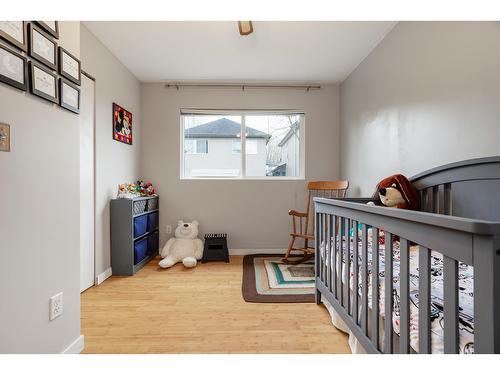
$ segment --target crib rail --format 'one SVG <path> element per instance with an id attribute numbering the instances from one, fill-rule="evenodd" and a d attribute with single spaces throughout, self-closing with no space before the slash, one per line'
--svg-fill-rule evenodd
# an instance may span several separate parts
<path id="1" fill-rule="evenodd" d="M 474 267 L 474 353 L 500 353 L 500 223 L 467 219 L 424 212 L 419 212 L 366 205 L 367 199 L 333 199 L 315 198 L 316 232 L 316 299 L 318 304 L 325 297 L 342 318 L 368 353 L 431 353 L 431 251 L 436 251 L 443 255 L 444 353 L 459 353 L 459 261 Z M 414 351 L 410 346 L 410 247 L 418 243 L 418 323 L 418 348 Z M 384 320 L 379 309 L 379 254 L 379 235 L 383 229 L 385 235 L 384 298 Z M 393 265 L 394 261 L 392 249 L 394 236 L 399 236 L 400 300 L 395 305 L 393 290 Z M 372 232 L 371 304 L 369 304 L 368 245 L 368 227 Z M 392 318 L 394 309 L 399 307 L 399 334 L 395 336 Z M 351 254 L 353 260 L 351 273 L 348 266 Z M 347 271 L 342 274 L 342 265 L 344 261 Z M 362 228 L 358 234 L 358 223 Z M 358 239 L 362 245 L 358 249 Z M 352 271 L 352 291 L 350 286 Z"/>

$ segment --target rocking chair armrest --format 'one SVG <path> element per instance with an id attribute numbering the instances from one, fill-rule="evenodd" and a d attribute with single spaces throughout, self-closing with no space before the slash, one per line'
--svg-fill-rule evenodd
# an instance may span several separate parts
<path id="1" fill-rule="evenodd" d="M 307 213 L 301 212 L 294 210 L 289 210 L 288 214 L 291 216 L 303 217 L 307 217 L 308 215 Z"/>

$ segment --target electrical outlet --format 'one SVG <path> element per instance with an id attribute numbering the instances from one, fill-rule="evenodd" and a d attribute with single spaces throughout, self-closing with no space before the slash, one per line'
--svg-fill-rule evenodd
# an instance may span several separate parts
<path id="1" fill-rule="evenodd" d="M 50 306 L 49 317 L 51 321 L 58 317 L 58 316 L 62 315 L 63 311 L 63 293 L 61 292 L 57 294 L 50 298 L 50 302 L 49 304 Z"/>
<path id="2" fill-rule="evenodd" d="M 167 234 L 171 234 L 172 232 L 172 226 L 170 225 L 166 225 L 165 229 Z"/>

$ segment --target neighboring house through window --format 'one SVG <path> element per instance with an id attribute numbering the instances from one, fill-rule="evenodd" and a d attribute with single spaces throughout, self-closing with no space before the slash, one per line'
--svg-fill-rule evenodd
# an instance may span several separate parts
<path id="1" fill-rule="evenodd" d="M 184 151 L 181 163 L 181 178 L 267 178 L 283 177 L 300 178 L 303 163 L 302 140 L 300 135 L 303 130 L 304 117 L 303 113 L 273 113 L 253 111 L 238 113 L 229 110 L 227 114 L 222 113 L 212 114 L 208 110 L 207 113 L 181 113 L 182 127 L 182 146 Z"/>
<path id="2" fill-rule="evenodd" d="M 185 153 L 190 154 L 207 154 L 208 152 L 208 140 L 200 139 L 187 139 L 184 144 Z"/>
<path id="3" fill-rule="evenodd" d="M 255 139 L 247 139 L 246 142 L 246 154 L 249 155 L 254 155 L 258 153 L 258 141 Z M 241 141 L 239 140 L 233 140 L 232 148 L 232 152 L 235 153 L 241 153 Z"/>

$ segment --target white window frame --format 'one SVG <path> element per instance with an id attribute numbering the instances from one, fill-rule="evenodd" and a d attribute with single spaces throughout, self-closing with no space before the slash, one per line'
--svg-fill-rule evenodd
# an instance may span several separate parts
<path id="1" fill-rule="evenodd" d="M 193 109 L 185 108 L 180 110 L 180 180 L 259 180 L 272 181 L 295 180 L 305 180 L 305 123 L 306 113 L 302 110 L 235 110 Z M 183 115 L 195 115 L 205 115 L 236 116 L 241 116 L 241 141 L 240 176 L 206 176 L 200 177 L 184 176 L 184 132 Z M 265 115 L 288 115 L 293 114 L 301 115 L 301 120 L 299 126 L 299 176 L 246 176 L 246 136 L 244 130 L 246 127 L 246 116 Z"/>

